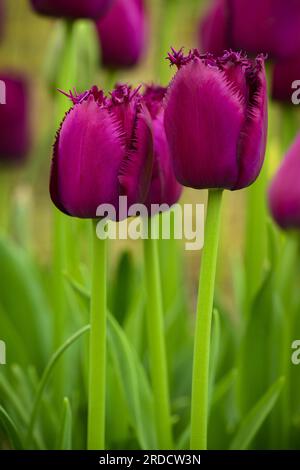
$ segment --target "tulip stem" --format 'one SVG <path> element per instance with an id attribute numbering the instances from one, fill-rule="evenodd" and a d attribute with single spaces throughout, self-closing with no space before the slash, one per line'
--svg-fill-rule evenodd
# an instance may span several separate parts
<path id="1" fill-rule="evenodd" d="M 106 267 L 106 240 L 101 240 L 97 237 L 96 230 L 97 221 L 95 219 L 92 226 L 93 250 L 92 284 L 91 291 L 91 303 L 90 312 L 91 320 L 89 358 L 89 387 L 88 422 L 88 450 L 103 450 L 105 447 L 105 408 L 106 386 L 106 328 L 107 306 Z"/>
<path id="2" fill-rule="evenodd" d="M 208 197 L 207 215 L 205 229 L 205 243 L 202 255 L 198 294 L 198 299 L 194 351 L 193 375 L 192 384 L 191 423 L 191 449 L 196 450 L 207 450 L 207 442 L 208 408 L 209 372 L 211 328 L 215 280 L 220 226 L 222 194 L 222 190 L 210 190 Z"/>
<path id="3" fill-rule="evenodd" d="M 151 219 L 149 218 L 145 222 L 148 226 L 147 237 L 144 241 L 144 266 L 147 297 L 147 326 L 151 376 L 154 397 L 155 415 L 158 449 L 173 449 L 170 405 L 166 349 L 164 333 L 163 303 L 162 298 L 158 251 L 157 240 L 151 238 Z"/>

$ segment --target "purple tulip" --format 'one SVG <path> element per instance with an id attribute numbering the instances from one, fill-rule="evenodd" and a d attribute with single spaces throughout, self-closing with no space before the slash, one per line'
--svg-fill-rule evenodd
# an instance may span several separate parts
<path id="1" fill-rule="evenodd" d="M 139 61 L 145 49 L 146 41 L 146 17 L 145 13 L 144 0 L 116 0 L 114 5 L 106 16 L 100 19 L 97 23 L 97 29 L 102 51 L 102 61 L 105 66 L 116 68 L 124 68 L 136 65 Z"/>
<path id="2" fill-rule="evenodd" d="M 218 55 L 222 55 L 224 51 L 230 48 L 229 40 L 227 32 L 228 18 L 229 14 L 228 9 L 226 6 L 226 0 L 216 0 L 200 24 L 199 33 L 200 44 L 202 52 L 209 52 Z"/>
<path id="3" fill-rule="evenodd" d="M 150 189 L 147 197 L 146 204 L 150 209 L 151 204 L 166 204 L 171 206 L 179 200 L 182 190 L 181 186 L 177 181 L 174 174 L 173 169 L 169 146 L 166 137 L 164 126 L 164 111 L 162 105 L 167 89 L 159 86 L 148 86 L 144 93 L 144 99 L 153 120 L 154 146 L 154 161 L 152 177 Z"/>
<path id="4" fill-rule="evenodd" d="M 299 182 L 300 166 L 300 134 L 298 134 L 297 138 L 289 150 L 271 184 L 269 191 L 269 204 L 272 215 L 278 225 L 284 229 L 300 229 L 300 186 Z"/>
<path id="5" fill-rule="evenodd" d="M 7 164 L 19 162 L 25 158 L 29 148 L 29 127 L 28 104 L 28 92 L 26 83 L 24 79 L 9 73 L 0 73 L 1 89 L 1 98 L 0 111 L 0 159 L 1 163 Z"/>
<path id="6" fill-rule="evenodd" d="M 201 55 L 197 50 L 190 52 L 189 56 L 184 56 L 182 50 L 178 52 L 173 50 L 169 55 L 170 63 L 177 65 L 178 71 L 169 88 L 165 104 L 165 128 L 170 147 L 176 177 L 181 184 L 195 188 L 219 188 L 235 190 L 243 188 L 254 182 L 260 171 L 264 160 L 267 131 L 267 98 L 264 60 L 261 56 L 254 60 L 249 60 L 243 55 L 228 51 L 221 57 L 217 58 L 209 54 Z"/>
<path id="7" fill-rule="evenodd" d="M 153 141 L 151 117 L 137 89 L 133 91 L 127 85 L 118 85 L 108 99 L 96 86 L 80 95 L 70 93 L 69 97 L 74 105 L 66 115 L 57 135 L 53 156 L 50 186 L 51 197 L 55 205 L 62 211 L 72 216 L 83 218 L 95 218 L 97 207 L 101 204 L 112 204 L 116 209 L 118 218 L 119 196 L 123 195 L 128 197 L 128 206 L 134 203 L 144 203 L 150 186 L 153 162 Z"/>
<path id="8" fill-rule="evenodd" d="M 40 14 L 53 17 L 78 18 L 84 18 L 97 19 L 106 13 L 114 0 L 31 0 L 31 4 L 35 11 Z"/>
<path id="9" fill-rule="evenodd" d="M 278 101 L 292 103 L 292 97 L 295 92 L 296 96 L 298 100 L 300 95 L 299 90 L 299 83 L 296 87 L 294 83 L 295 82 L 300 80 L 300 57 L 295 58 L 275 63 L 273 70 L 272 94 L 272 98 Z"/>
<path id="10" fill-rule="evenodd" d="M 300 0 L 215 0 L 212 10 L 208 14 L 200 27 L 200 34 L 202 50 L 206 52 L 219 53 L 221 48 L 227 49 L 244 50 L 249 54 L 255 55 L 261 53 L 267 53 L 271 58 L 280 59 L 291 57 L 300 51 Z"/>

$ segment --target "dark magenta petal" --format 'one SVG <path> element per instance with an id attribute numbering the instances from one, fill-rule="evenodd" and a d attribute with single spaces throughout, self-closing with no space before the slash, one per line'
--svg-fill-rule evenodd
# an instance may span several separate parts
<path id="1" fill-rule="evenodd" d="M 295 85 L 293 88 L 293 83 L 300 80 L 300 57 L 299 55 L 294 58 L 278 62 L 274 64 L 272 82 L 272 98 L 275 100 L 292 104 L 292 96 L 295 90 L 299 89 L 299 82 L 295 89 Z M 297 99 L 299 99 L 299 92 L 295 92 L 297 93 Z"/>
<path id="2" fill-rule="evenodd" d="M 217 55 L 221 55 L 225 49 L 226 50 L 230 48 L 228 33 L 229 21 L 229 14 L 226 0 L 216 0 L 205 17 L 201 21 L 199 31 L 200 49 L 204 52 L 209 52 Z"/>
<path id="3" fill-rule="evenodd" d="M 29 109 L 27 84 L 23 78 L 8 73 L 0 74 L 0 79 L 4 84 L 4 89 L 7 91 L 2 90 L 6 96 L 6 104 L 0 104 L 0 161 L 3 163 L 11 163 L 23 160 L 29 149 L 29 143 L 30 139 L 29 130 Z"/>
<path id="4" fill-rule="evenodd" d="M 86 18 L 97 19 L 106 13 L 112 4 L 114 0 L 31 0 L 31 3 L 36 12 L 43 15 L 55 17 L 78 18 Z"/>
<path id="5" fill-rule="evenodd" d="M 125 151 L 121 141 L 119 128 L 106 108 L 101 108 L 91 96 L 80 104 L 75 105 L 65 117 L 58 135 L 54 150 L 50 186 L 52 200 L 59 209 L 73 216 L 84 218 L 95 218 L 97 208 L 100 204 L 107 203 L 117 206 L 119 194 L 118 181 L 118 175 Z"/>
<path id="6" fill-rule="evenodd" d="M 299 134 L 283 161 L 270 186 L 269 193 L 269 204 L 272 215 L 278 225 L 284 229 L 300 229 L 300 186 L 299 182 L 300 168 L 300 134 Z"/>
<path id="7" fill-rule="evenodd" d="M 237 49 L 242 49 L 252 54 L 266 53 L 275 58 L 285 58 L 293 55 L 300 50 L 300 4 L 299 0 L 228 0 L 230 15 L 230 31 L 232 35 L 230 43 L 230 47 Z"/>
<path id="8" fill-rule="evenodd" d="M 146 42 L 146 17 L 143 0 L 116 0 L 114 5 L 106 16 L 100 19 L 97 23 L 97 29 L 101 43 L 102 57 L 103 64 L 110 67 L 117 68 L 134 66 L 140 60 L 145 48 Z"/>
<path id="9" fill-rule="evenodd" d="M 154 138 L 154 163 L 151 184 L 149 192 L 147 196 L 146 204 L 149 210 L 152 204 L 160 204 L 158 205 L 166 204 L 170 207 L 179 200 L 182 192 L 182 186 L 177 181 L 174 174 L 170 151 L 165 132 L 163 118 L 164 120 L 163 112 L 161 112 L 153 122 Z"/>
<path id="10" fill-rule="evenodd" d="M 147 109 L 143 105 L 137 114 L 134 131 L 131 144 L 127 149 L 126 154 L 121 167 L 119 175 L 119 181 L 121 188 L 121 194 L 128 196 L 128 205 L 136 203 L 144 203 L 150 186 L 153 166 L 153 133 L 151 117 Z"/>
<path id="11" fill-rule="evenodd" d="M 267 138 L 268 117 L 267 102 L 268 98 L 267 93 L 267 87 L 265 70 L 262 58 L 257 60 L 257 65 L 247 70 L 245 74 L 248 92 L 248 96 L 246 106 L 246 119 L 242 130 L 238 147 L 238 157 L 239 175 L 237 183 L 233 189 L 240 189 L 248 186 L 254 182 L 259 174 L 263 164 L 265 155 Z"/>
<path id="12" fill-rule="evenodd" d="M 166 99 L 165 120 L 166 133 L 169 143 L 176 176 L 181 184 L 199 189 L 204 188 L 224 188 L 233 189 L 238 179 L 237 149 L 241 131 L 245 120 L 245 107 L 244 102 L 234 83 L 228 80 L 225 73 L 215 65 L 206 64 L 201 59 L 195 58 L 179 70 L 170 86 Z"/>

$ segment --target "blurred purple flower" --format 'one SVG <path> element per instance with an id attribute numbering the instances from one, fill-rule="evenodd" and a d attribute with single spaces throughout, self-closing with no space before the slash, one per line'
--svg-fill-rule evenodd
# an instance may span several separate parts
<path id="1" fill-rule="evenodd" d="M 171 206 L 179 200 L 182 191 L 182 187 L 177 181 L 174 174 L 169 146 L 166 137 L 164 126 L 164 111 L 162 105 L 167 89 L 163 87 L 153 85 L 146 87 L 144 94 L 144 99 L 153 120 L 154 144 L 154 161 L 152 177 L 150 189 L 146 201 L 147 208 L 150 208 L 151 204 L 166 204 Z"/>
<path id="2" fill-rule="evenodd" d="M 114 5 L 106 16 L 100 19 L 97 23 L 97 30 L 101 44 L 102 56 L 102 61 L 105 66 L 116 68 L 124 68 L 136 65 L 139 61 L 145 49 L 146 43 L 146 34 L 147 24 L 144 4 L 144 0 L 116 0 Z"/>
<path id="3" fill-rule="evenodd" d="M 54 149 L 50 185 L 51 198 L 56 206 L 62 211 L 72 216 L 83 218 L 96 218 L 96 208 L 101 204 L 112 204 L 118 212 L 119 196 L 124 195 L 128 197 L 128 205 L 144 202 L 150 186 L 153 162 L 153 141 L 151 117 L 138 90 L 133 91 L 127 85 L 118 85 L 108 99 L 102 91 L 95 87 L 80 95 L 70 93 L 70 97 L 74 105 L 66 115 L 58 132 Z"/>
<path id="4" fill-rule="evenodd" d="M 86 18 L 97 19 L 108 11 L 114 0 L 31 0 L 31 5 L 36 12 L 43 15 L 54 17 L 77 18 Z"/>
<path id="5" fill-rule="evenodd" d="M 28 99 L 28 91 L 26 82 L 23 78 L 9 73 L 0 73 L 1 89 L 1 98 L 0 111 L 0 161 L 5 164 L 16 163 L 24 160 L 29 149 L 29 122 Z"/>
<path id="6" fill-rule="evenodd" d="M 200 23 L 199 34 L 200 44 L 202 52 L 209 52 L 220 56 L 226 50 L 230 48 L 229 40 L 227 32 L 228 18 L 228 9 L 225 4 L 226 0 L 216 0 Z"/>
<path id="7" fill-rule="evenodd" d="M 297 138 L 289 150 L 271 184 L 269 191 L 269 204 L 272 215 L 278 225 L 284 229 L 300 229 L 300 186 L 299 182 L 300 166 L 300 134 L 298 134 Z"/>
<path id="8" fill-rule="evenodd" d="M 178 71 L 169 88 L 165 102 L 165 127 L 177 179 L 183 185 L 199 189 L 220 188 L 235 190 L 243 188 L 254 182 L 260 171 L 264 160 L 267 131 L 267 103 L 266 80 L 263 57 L 250 61 L 246 56 L 232 52 L 227 52 L 218 59 L 210 54 L 200 55 L 197 49 L 184 56 L 182 51 L 177 52 L 173 50 L 169 55 L 170 62 L 177 65 Z"/>
<path id="9" fill-rule="evenodd" d="M 244 50 L 249 54 L 255 55 L 261 53 L 267 53 L 271 58 L 284 59 L 292 56 L 300 51 L 300 0 L 215 0 L 213 7 L 203 21 L 200 27 L 200 39 L 202 51 L 220 54 L 220 49 L 232 48 L 238 50 Z"/>
<path id="10" fill-rule="evenodd" d="M 278 62 L 274 64 L 272 82 L 272 98 L 278 101 L 289 103 L 292 104 L 292 97 L 294 92 L 296 88 L 299 90 L 300 70 L 300 60 L 299 56 L 292 59 L 287 60 Z M 296 87 L 292 85 L 298 80 L 298 86 Z M 297 93 L 299 98 L 300 94 L 298 90 Z"/>

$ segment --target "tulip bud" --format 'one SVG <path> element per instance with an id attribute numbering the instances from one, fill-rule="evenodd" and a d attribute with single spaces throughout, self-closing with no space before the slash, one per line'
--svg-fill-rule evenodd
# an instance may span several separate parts
<path id="1" fill-rule="evenodd" d="M 232 48 L 236 50 L 243 50 L 252 56 L 261 53 L 266 53 L 270 58 L 283 59 L 291 57 L 300 51 L 300 4 L 299 0 L 251 0 L 215 0 L 212 8 L 200 25 L 200 43 L 202 51 L 220 54 L 222 50 Z"/>
<path id="2" fill-rule="evenodd" d="M 211 8 L 200 24 L 199 33 L 200 45 L 202 52 L 209 52 L 220 56 L 226 50 L 230 48 L 229 39 L 227 32 L 228 18 L 228 9 L 225 4 L 225 0 L 217 0 Z"/>
<path id="3" fill-rule="evenodd" d="M 162 105 L 167 89 L 159 86 L 147 86 L 143 96 L 147 107 L 151 115 L 153 122 L 154 144 L 154 161 L 152 177 L 150 189 L 146 200 L 146 204 L 150 209 L 152 204 L 166 204 L 170 207 L 179 200 L 182 190 L 181 186 L 176 179 L 173 170 L 169 146 L 166 137 L 164 126 L 164 111 Z"/>
<path id="4" fill-rule="evenodd" d="M 0 114 L 0 159 L 1 163 L 8 164 L 21 161 L 25 158 L 29 148 L 29 127 L 28 104 L 28 95 L 27 86 L 23 78 L 8 74 L 0 74 L 1 88 L 1 95 Z"/>
<path id="5" fill-rule="evenodd" d="M 272 93 L 272 98 L 275 100 L 292 104 L 299 105 L 300 103 L 300 60 L 297 56 L 296 58 L 291 59 L 275 63 L 273 70 Z"/>
<path id="6" fill-rule="evenodd" d="M 284 58 L 289 57 L 300 51 L 300 4 L 299 0 L 229 0 L 231 21 L 230 26 L 232 34 L 232 40 L 231 47 L 245 50 L 251 54 L 266 53 L 273 58 Z"/>
<path id="7" fill-rule="evenodd" d="M 96 25 L 101 45 L 103 65 L 113 68 L 124 68 L 136 65 L 140 60 L 145 48 L 146 38 L 146 18 L 144 4 L 144 0 L 117 0 L 107 15 L 99 20 Z"/>
<path id="8" fill-rule="evenodd" d="M 55 205 L 62 211 L 69 215 L 82 218 L 96 218 L 97 207 L 101 204 L 112 204 L 116 210 L 118 220 L 119 196 L 128 196 L 128 206 L 135 203 L 143 203 L 148 193 L 151 179 L 153 160 L 153 141 L 151 117 L 137 89 L 133 91 L 127 85 L 118 85 L 109 98 L 95 86 L 81 95 L 70 92 L 67 96 L 73 101 L 73 106 L 66 115 L 58 132 L 53 155 L 50 188 L 51 197 Z"/>
<path id="9" fill-rule="evenodd" d="M 43 15 L 54 17 L 73 18 L 73 19 L 80 18 L 88 18 L 96 20 L 107 12 L 114 0 L 31 0 L 31 5 L 36 12 Z"/>
<path id="10" fill-rule="evenodd" d="M 277 224 L 284 229 L 300 229 L 300 187 L 299 183 L 300 165 L 300 134 L 298 134 L 297 138 L 289 150 L 272 182 L 270 186 L 268 197 L 270 210 L 273 217 Z"/>
<path id="11" fill-rule="evenodd" d="M 173 50 L 169 55 L 170 63 L 178 66 L 178 71 L 170 85 L 165 102 L 165 129 L 171 152 L 176 177 L 181 184 L 198 189 L 217 188 L 235 190 L 243 188 L 254 182 L 260 171 L 264 160 L 267 131 L 267 104 L 266 81 L 263 57 L 259 57 L 255 60 L 250 60 L 244 55 L 228 51 L 221 57 L 215 57 L 209 54 L 201 55 L 197 50 L 190 52 L 188 56 L 184 56 L 182 50 L 178 52 Z"/>

